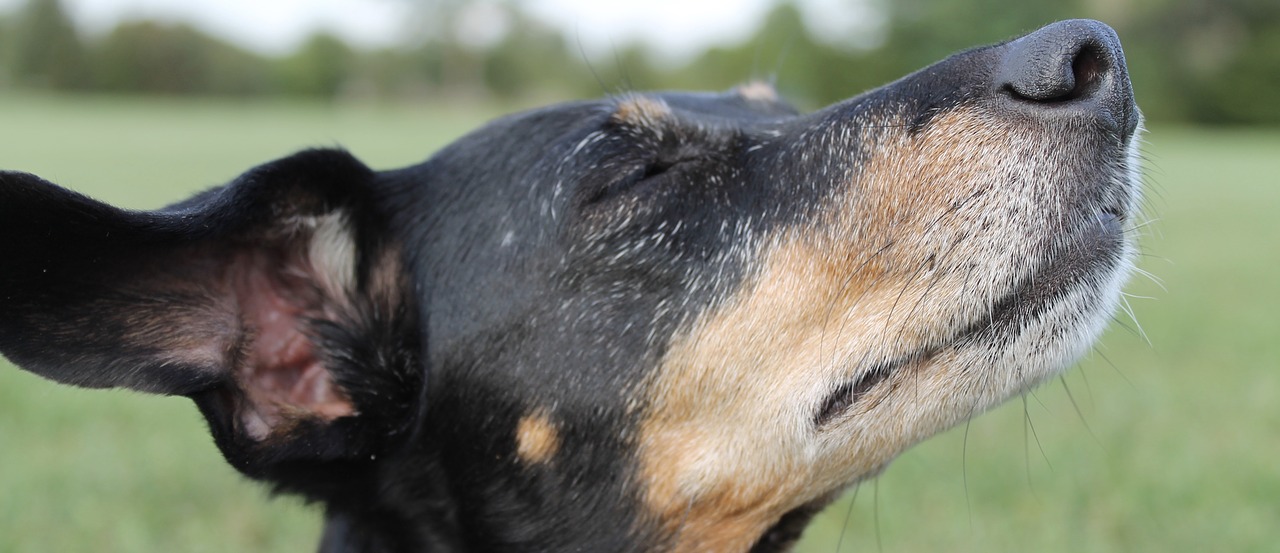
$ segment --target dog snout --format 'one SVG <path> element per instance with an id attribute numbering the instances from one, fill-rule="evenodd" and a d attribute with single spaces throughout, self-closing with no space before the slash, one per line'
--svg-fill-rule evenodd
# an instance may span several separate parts
<path id="1" fill-rule="evenodd" d="M 1133 132 L 1138 122 L 1133 92 L 1120 43 L 1115 31 L 1101 22 L 1089 20 L 1070 20 L 1051 24 L 1006 45 L 1008 49 L 1001 60 L 996 82 L 998 88 L 1021 104 L 1030 105 L 1044 117 L 1081 116 L 1095 118 L 1105 126 L 1126 136 Z"/>

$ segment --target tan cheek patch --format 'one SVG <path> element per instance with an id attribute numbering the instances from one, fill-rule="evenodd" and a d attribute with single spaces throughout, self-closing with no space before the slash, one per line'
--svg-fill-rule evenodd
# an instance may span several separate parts
<path id="1" fill-rule="evenodd" d="M 907 445 L 930 433 L 932 399 L 884 407 L 904 419 L 866 417 L 869 427 L 845 434 L 835 454 L 818 441 L 811 423 L 814 409 L 835 382 L 851 378 L 856 367 L 908 356 L 954 335 L 955 314 L 969 285 L 959 274 L 935 273 L 929 268 L 936 243 L 972 221 L 945 217 L 955 201 L 975 194 L 974 175 L 992 168 L 983 158 L 986 138 L 980 124 L 963 117 L 939 118 L 930 133 L 969 135 L 966 143 L 875 137 L 886 144 L 869 159 L 853 186 L 863 193 L 836 199 L 831 211 L 812 228 L 790 231 L 762 249 L 759 272 L 739 292 L 675 337 L 647 390 L 648 405 L 640 427 L 639 472 L 649 510 L 675 538 L 674 551 L 744 551 L 784 513 L 880 469 Z M 946 395 L 949 386 L 925 377 L 920 391 Z"/>
<path id="2" fill-rule="evenodd" d="M 830 259 L 797 240 L 768 254 L 767 270 L 749 289 L 674 341 L 650 391 L 650 412 L 641 425 L 641 477 L 647 486 L 647 505 L 678 537 L 676 551 L 744 551 L 783 514 L 840 486 L 848 466 L 824 466 L 824 462 L 865 463 L 867 472 L 878 467 L 891 449 L 878 453 L 873 442 L 861 460 L 820 459 L 809 443 L 811 408 L 819 402 L 820 383 L 837 379 L 835 373 L 852 352 L 849 344 L 889 341 L 879 330 L 886 328 L 885 315 L 894 301 L 900 281 L 869 264 L 852 277 Z"/>
<path id="3" fill-rule="evenodd" d="M 560 441 L 558 431 L 546 414 L 542 413 L 534 413 L 523 416 L 519 421 L 516 430 L 516 448 L 517 456 L 524 462 L 528 464 L 542 464 L 548 462 L 558 452 Z"/>

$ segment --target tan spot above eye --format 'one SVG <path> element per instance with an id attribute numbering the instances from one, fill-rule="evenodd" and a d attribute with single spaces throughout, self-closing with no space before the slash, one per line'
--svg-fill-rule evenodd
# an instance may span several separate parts
<path id="1" fill-rule="evenodd" d="M 632 125 L 648 127 L 653 127 L 671 115 L 671 111 L 668 105 L 661 100 L 644 96 L 632 96 L 619 101 L 613 116 L 617 122 Z"/>
<path id="2" fill-rule="evenodd" d="M 762 81 L 752 81 L 737 87 L 734 91 L 741 97 L 747 100 L 766 102 L 775 102 L 779 100 L 778 94 L 775 88 L 769 83 Z"/>
<path id="3" fill-rule="evenodd" d="M 516 430 L 516 451 L 519 458 L 527 464 L 540 464 L 548 462 L 556 453 L 559 447 L 559 436 L 556 427 L 545 413 L 535 412 L 524 416 L 519 420 Z"/>

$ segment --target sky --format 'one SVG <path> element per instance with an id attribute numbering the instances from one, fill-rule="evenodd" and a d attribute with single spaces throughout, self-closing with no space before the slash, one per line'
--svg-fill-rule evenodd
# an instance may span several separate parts
<path id="1" fill-rule="evenodd" d="M 90 33 L 103 34 L 121 20 L 144 19 L 189 23 L 205 31 L 266 54 L 288 53 L 317 29 L 328 30 L 359 46 L 388 46 L 413 33 L 412 0 L 60 0 L 73 19 Z M 640 40 L 653 45 L 658 53 L 674 60 L 689 56 L 707 46 L 745 41 L 774 2 L 770 0 L 525 0 L 521 2 L 534 16 L 573 35 L 590 54 L 607 53 L 614 46 Z M 859 37 L 877 24 L 874 15 L 860 0 L 800 0 L 810 27 L 838 43 L 844 36 Z M 502 22 L 494 19 L 482 0 L 473 7 L 466 33 L 481 42 L 501 33 Z M 0 10 L 9 11 L 22 4 L 22 0 L 0 0 Z"/>

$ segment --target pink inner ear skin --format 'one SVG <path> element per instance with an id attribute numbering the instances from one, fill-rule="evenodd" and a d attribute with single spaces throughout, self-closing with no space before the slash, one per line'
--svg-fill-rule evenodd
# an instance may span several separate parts
<path id="1" fill-rule="evenodd" d="M 238 265 L 234 292 L 238 300 L 242 322 L 250 340 L 237 373 L 237 380 L 249 400 L 242 408 L 240 419 L 249 435 L 256 439 L 263 439 L 275 429 L 293 419 L 316 417 L 326 420 L 356 414 L 352 403 L 336 385 L 315 354 L 314 346 L 304 331 L 304 313 L 321 311 L 320 304 L 325 301 L 304 271 L 289 271 L 274 276 L 267 267 L 277 268 L 281 261 L 277 256 L 251 255 L 247 261 Z"/>

